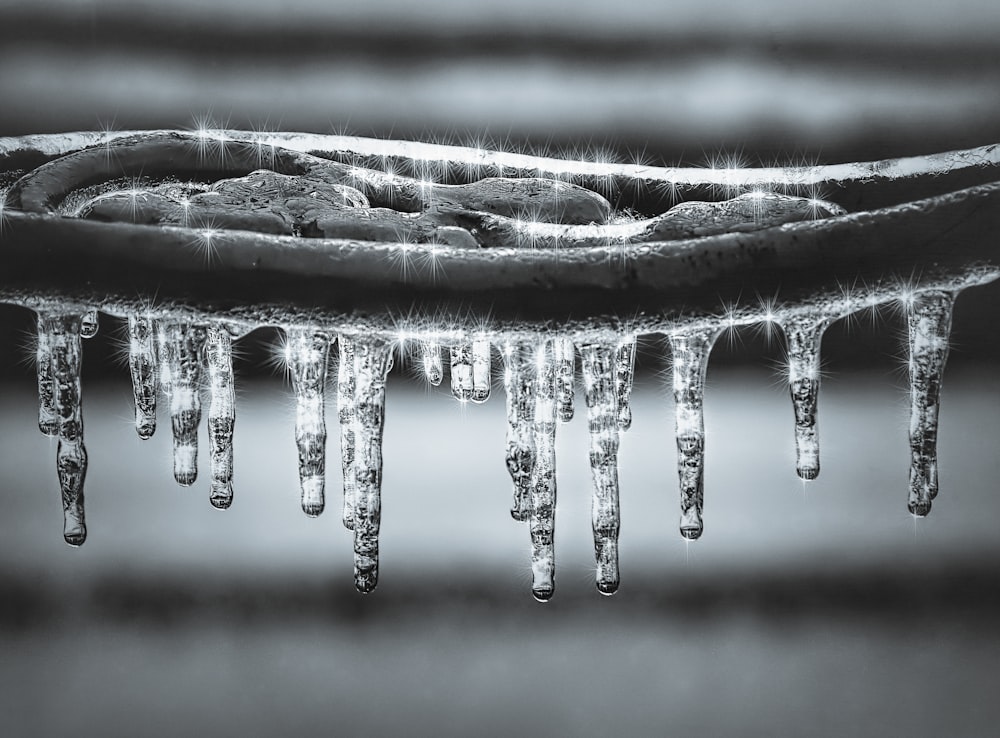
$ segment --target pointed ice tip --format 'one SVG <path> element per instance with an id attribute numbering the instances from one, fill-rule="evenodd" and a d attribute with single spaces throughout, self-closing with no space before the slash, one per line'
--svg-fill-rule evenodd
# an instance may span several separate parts
<path id="1" fill-rule="evenodd" d="M 86 540 L 87 534 L 86 529 L 64 533 L 64 539 L 67 544 L 72 547 L 77 548 L 83 545 Z"/>
<path id="2" fill-rule="evenodd" d="M 680 532 L 682 537 L 688 540 L 696 540 L 700 538 L 703 532 L 703 527 L 698 527 L 689 526 L 685 527 L 681 527 Z"/>
<path id="3" fill-rule="evenodd" d="M 532 594 L 536 601 L 543 603 L 548 602 L 552 597 L 554 593 L 554 587 L 543 587 L 541 588 L 533 588 Z"/>
<path id="4" fill-rule="evenodd" d="M 141 421 L 136 423 L 136 432 L 140 439 L 144 440 L 148 440 L 154 435 L 156 428 L 155 420 L 150 421 Z"/>
<path id="5" fill-rule="evenodd" d="M 797 467 L 797 474 L 803 481 L 812 481 L 818 478 L 819 474 L 819 466 L 813 467 Z"/>
<path id="6" fill-rule="evenodd" d="M 226 510 L 230 508 L 233 500 L 231 492 L 227 495 L 214 493 L 210 496 L 210 503 L 216 510 Z"/>
<path id="7" fill-rule="evenodd" d="M 377 586 L 378 576 L 377 570 L 372 570 L 366 571 L 355 571 L 355 586 L 357 591 L 361 594 L 369 594 L 373 593 Z"/>
<path id="8" fill-rule="evenodd" d="M 174 477 L 177 484 L 183 487 L 189 487 L 193 485 L 197 478 L 197 470 L 175 470 Z"/>
<path id="9" fill-rule="evenodd" d="M 562 423 L 567 423 L 573 420 L 574 414 L 574 405 L 561 405 L 559 409 L 559 421 Z"/>
<path id="10" fill-rule="evenodd" d="M 487 402 L 490 396 L 490 390 L 478 390 L 478 389 L 471 392 L 470 399 L 473 403 L 480 404 Z"/>
<path id="11" fill-rule="evenodd" d="M 325 508 L 325 502 L 321 501 L 315 502 L 309 502 L 303 501 L 301 506 L 304 513 L 311 518 L 315 518 L 322 514 Z"/>
<path id="12" fill-rule="evenodd" d="M 931 502 L 929 500 L 922 502 L 912 502 L 908 504 L 908 509 L 911 515 L 922 518 L 927 516 L 929 514 L 931 507 Z"/>
<path id="13" fill-rule="evenodd" d="M 597 589 L 600 594 L 604 596 L 612 596 L 618 591 L 619 583 L 617 582 L 597 582 Z"/>
<path id="14" fill-rule="evenodd" d="M 632 414 L 630 408 L 626 406 L 619 410 L 618 421 L 618 428 L 622 431 L 627 431 L 630 429 L 632 422 Z"/>

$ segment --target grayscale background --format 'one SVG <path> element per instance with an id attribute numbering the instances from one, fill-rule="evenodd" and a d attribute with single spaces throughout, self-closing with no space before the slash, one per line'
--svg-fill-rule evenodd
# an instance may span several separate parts
<path id="1" fill-rule="evenodd" d="M 602 599 L 593 586 L 586 428 L 581 417 L 558 431 L 557 596 L 545 606 L 531 600 L 527 530 L 510 520 L 502 390 L 483 407 L 465 407 L 416 381 L 412 361 L 396 361 L 387 400 L 380 587 L 371 597 L 352 591 L 350 535 L 340 526 L 336 435 L 329 442 L 327 514 L 310 521 L 299 510 L 290 388 L 264 365 L 277 334 L 262 330 L 239 344 L 235 503 L 225 514 L 210 508 L 205 477 L 190 489 L 171 479 L 168 421 L 148 443 L 136 438 L 119 325 L 108 319 L 84 351 L 89 541 L 77 551 L 62 543 L 54 443 L 38 434 L 29 312 L 0 306 L 0 733 L 4 735 L 505 735 L 982 736 L 996 731 L 1000 608 L 1000 355 L 993 325 L 1000 314 L 1000 288 L 990 285 L 960 297 L 943 393 L 940 438 L 941 493 L 929 519 L 916 521 L 905 512 L 908 462 L 903 321 L 893 310 L 833 326 L 826 340 L 820 414 L 823 474 L 805 486 L 794 475 L 791 407 L 780 374 L 782 338 L 750 329 L 723 338 L 711 361 L 707 399 L 706 533 L 690 545 L 677 534 L 677 488 L 666 346 L 649 338 L 641 344 L 633 427 L 621 440 L 621 591 Z M 827 163 L 919 154 L 1000 142 L 1000 4 L 992 2 L 765 2 L 532 1 L 253 2 L 10 0 L 0 3 L 0 136 L 85 129 L 220 126 L 417 138 L 658 163 Z"/>

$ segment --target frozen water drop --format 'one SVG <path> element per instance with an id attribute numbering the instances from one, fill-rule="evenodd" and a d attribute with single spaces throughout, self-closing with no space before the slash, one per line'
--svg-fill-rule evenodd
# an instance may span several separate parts
<path id="1" fill-rule="evenodd" d="M 36 366 L 39 403 L 38 418 L 38 427 L 45 436 L 55 437 L 58 433 L 58 418 L 55 407 L 52 359 L 52 327 L 57 318 L 39 312 L 37 319 Z"/>
<path id="2" fill-rule="evenodd" d="M 159 388 L 158 365 L 154 323 L 151 318 L 132 314 L 128 318 L 129 352 L 129 364 L 132 381 L 135 404 L 135 424 L 138 435 L 143 439 L 148 439 L 154 434 L 156 426 L 156 396 Z"/>
<path id="3" fill-rule="evenodd" d="M 474 403 L 483 403 L 487 401 L 491 392 L 491 345 L 488 339 L 477 339 L 472 344 L 472 390 L 470 398 Z"/>
<path id="4" fill-rule="evenodd" d="M 636 352 L 636 341 L 633 337 L 619 343 L 615 355 L 615 384 L 617 397 L 618 427 L 624 431 L 629 430 L 632 422 L 632 416 L 630 402 L 634 379 L 634 368 Z"/>
<path id="5" fill-rule="evenodd" d="M 459 400 L 464 402 L 472 399 L 474 383 L 472 360 L 472 344 L 463 344 L 450 348 L 450 356 L 451 388 L 454 396 Z"/>
<path id="6" fill-rule="evenodd" d="M 355 586 L 359 592 L 369 593 L 375 589 L 378 579 L 378 540 L 381 516 L 382 445 L 384 421 L 386 377 L 392 365 L 392 352 L 389 344 L 373 339 L 357 340 L 355 348 L 356 402 L 355 433 L 356 445 L 355 453 L 356 495 L 354 514 L 354 570 Z"/>
<path id="7" fill-rule="evenodd" d="M 233 496 L 232 482 L 233 472 L 233 437 L 235 418 L 235 394 L 232 355 L 232 336 L 224 325 L 213 325 L 208 330 L 205 353 L 209 380 L 210 405 L 208 415 L 209 449 L 211 460 L 211 479 L 210 502 L 215 508 L 224 509 L 231 507 Z"/>
<path id="8" fill-rule="evenodd" d="M 302 509 L 308 516 L 315 517 L 322 513 L 325 506 L 324 488 L 325 484 L 326 429 L 325 420 L 325 389 L 328 354 L 331 341 L 328 335 L 300 329 L 286 329 L 286 358 L 290 371 L 296 402 L 296 414 L 295 437 L 297 446 Z"/>
<path id="9" fill-rule="evenodd" d="M 909 433 L 911 456 L 908 508 L 912 515 L 927 516 L 938 489 L 937 439 L 941 380 L 948 355 L 953 305 L 955 297 L 954 293 L 934 290 L 916 293 L 909 305 L 908 321 L 909 374 L 911 409 Z"/>
<path id="10" fill-rule="evenodd" d="M 83 313 L 81 320 L 81 325 L 80 334 L 82 338 L 87 339 L 92 338 L 97 335 L 99 328 L 99 317 L 97 309 L 93 309 Z"/>
<path id="11" fill-rule="evenodd" d="M 531 475 L 535 456 L 533 423 L 535 407 L 534 389 L 536 353 L 535 344 L 528 342 L 519 341 L 506 344 L 503 351 L 505 364 L 504 380 L 507 420 L 506 449 L 506 464 L 513 483 L 513 504 L 510 512 L 514 519 L 522 522 L 528 519 L 530 508 Z"/>
<path id="12" fill-rule="evenodd" d="M 616 379 L 617 351 L 612 347 L 589 344 L 580 347 L 590 440 L 590 463 L 593 482 L 592 524 L 596 563 L 596 581 L 598 590 L 603 594 L 612 595 L 619 587 L 618 542 L 620 522 L 618 464 L 619 434 Z"/>
<path id="13" fill-rule="evenodd" d="M 694 540 L 700 537 L 703 531 L 702 513 L 703 509 L 704 441 L 703 395 L 708 362 L 711 350 L 721 330 L 717 328 L 704 328 L 674 333 L 669 336 L 672 353 L 673 377 L 673 393 L 675 405 L 675 429 L 681 504 L 680 533 L 685 539 Z"/>
<path id="14" fill-rule="evenodd" d="M 441 345 L 435 342 L 426 342 L 422 344 L 422 364 L 426 379 L 433 386 L 439 386 L 443 378 L 443 364 L 441 354 Z"/>
<path id="15" fill-rule="evenodd" d="M 554 359 L 556 364 L 557 386 L 557 399 L 558 405 L 557 414 L 560 422 L 566 423 L 572 420 L 574 412 L 575 347 L 571 339 L 567 338 L 559 338 L 554 340 Z"/>
<path id="16" fill-rule="evenodd" d="M 169 401 L 173 437 L 174 473 L 175 480 L 183 486 L 189 486 L 196 481 L 198 432 L 202 413 L 200 391 L 202 369 L 201 360 L 206 337 L 205 327 L 181 322 L 164 322 L 157 323 L 161 386 Z"/>
<path id="17" fill-rule="evenodd" d="M 828 318 L 819 318 L 812 316 L 785 319 L 783 326 L 787 344 L 789 388 L 793 406 L 795 423 L 796 467 L 798 476 L 804 480 L 813 480 L 818 477 L 820 469 L 817 406 L 820 383 L 820 352 L 823 333 L 832 321 Z"/>
<path id="18" fill-rule="evenodd" d="M 532 549 L 531 565 L 532 573 L 532 590 L 535 598 L 541 601 L 548 600 L 554 592 L 554 573 L 555 569 L 554 546 L 555 510 L 557 496 L 555 442 L 557 414 L 556 410 L 557 402 L 556 393 L 557 377 L 553 343 L 549 341 L 538 345 L 535 360 L 535 407 L 533 429 L 535 452 L 535 462 L 532 468 L 530 484 L 530 505 L 529 524 Z"/>
<path id="19" fill-rule="evenodd" d="M 340 334 L 339 339 L 338 389 L 337 401 L 340 432 L 341 458 L 343 483 L 343 501 L 342 522 L 347 529 L 354 530 L 354 508 L 356 493 L 355 455 L 356 449 L 354 424 L 355 420 L 356 386 L 354 339 Z"/>

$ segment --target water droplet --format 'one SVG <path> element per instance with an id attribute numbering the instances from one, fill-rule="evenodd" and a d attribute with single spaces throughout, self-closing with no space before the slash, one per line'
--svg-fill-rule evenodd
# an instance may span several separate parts
<path id="1" fill-rule="evenodd" d="M 306 329 L 286 329 L 286 357 L 296 401 L 296 413 L 295 436 L 297 446 L 302 509 L 308 516 L 315 517 L 322 513 L 325 506 L 325 463 L 327 435 L 325 421 L 325 388 L 330 336 Z"/>
<path id="2" fill-rule="evenodd" d="M 912 515 L 927 516 L 938 489 L 937 442 L 940 390 L 943 372 L 948 355 L 952 313 L 955 294 L 943 291 L 917 292 L 909 303 L 908 316 L 909 372 L 911 409 L 909 435 L 911 455 L 908 508 Z"/>
<path id="3" fill-rule="evenodd" d="M 472 390 L 470 398 L 474 403 L 483 403 L 487 401 L 491 392 L 491 345 L 489 341 L 484 339 L 477 339 L 472 344 Z"/>
<path id="4" fill-rule="evenodd" d="M 597 570 L 596 575 L 597 588 L 603 594 L 609 595 L 617 591 L 619 585 L 618 542 L 620 523 L 618 466 L 619 432 L 619 419 L 617 403 L 617 350 L 612 347 L 589 344 L 580 347 L 590 440 L 590 463 L 593 482 L 592 523 Z"/>
<path id="5" fill-rule="evenodd" d="M 514 486 L 511 514 L 515 520 L 522 522 L 528 520 L 530 507 L 531 474 L 535 456 L 533 427 L 535 406 L 534 389 L 536 350 L 534 343 L 520 341 L 506 344 L 503 351 L 505 364 L 504 381 L 506 400 L 507 428 L 506 441 L 506 464 Z"/>
<path id="6" fill-rule="evenodd" d="M 789 318 L 783 321 L 783 329 L 786 335 L 790 393 L 793 405 L 795 421 L 796 467 L 798 476 L 804 480 L 813 480 L 818 477 L 820 469 L 817 406 L 820 383 L 820 352 L 823 333 L 832 321 L 828 318 L 817 318 L 812 315 L 799 318 Z"/>
<path id="7" fill-rule="evenodd" d="M 95 309 L 86 311 L 82 316 L 80 334 L 83 339 L 90 339 L 97 335 L 99 328 L 99 318 L 98 311 Z"/>
<path id="8" fill-rule="evenodd" d="M 572 420 L 574 413 L 575 349 L 572 340 L 568 338 L 559 338 L 554 340 L 554 359 L 556 363 L 557 387 L 557 414 L 560 422 L 566 423 Z"/>
<path id="9" fill-rule="evenodd" d="M 615 355 L 615 382 L 617 398 L 618 416 L 618 425 L 621 430 L 628 431 L 632 422 L 632 415 L 630 405 L 630 398 L 633 387 L 636 350 L 636 341 L 634 337 L 619 343 Z"/>
<path id="10" fill-rule="evenodd" d="M 450 368 L 452 393 L 457 399 L 464 402 L 472 399 L 474 383 L 473 378 L 472 347 L 469 343 L 450 348 L 450 355 L 451 363 Z"/>
<path id="11" fill-rule="evenodd" d="M 535 460 L 531 475 L 530 511 L 529 524 L 532 548 L 531 564 L 532 574 L 532 593 L 538 601 L 549 600 L 554 592 L 554 573 L 555 569 L 554 546 L 555 510 L 557 496 L 555 443 L 556 427 L 556 391 L 557 377 L 553 343 L 549 341 L 538 345 L 536 353 L 535 409 L 533 429 L 535 452 Z"/>
<path id="12" fill-rule="evenodd" d="M 55 437 L 58 433 L 58 417 L 56 413 L 54 395 L 55 391 L 52 374 L 52 343 L 51 328 L 52 324 L 57 318 L 39 312 L 37 319 L 37 334 L 36 357 L 37 383 L 39 400 L 38 427 L 45 436 Z"/>
<path id="13" fill-rule="evenodd" d="M 233 437 L 235 418 L 235 395 L 232 356 L 232 336 L 225 326 L 216 324 L 209 327 L 205 351 L 209 382 L 210 404 L 208 416 L 209 446 L 211 461 L 211 480 L 210 502 L 216 508 L 225 509 L 231 506 L 233 497 L 232 481 L 233 471 Z"/>
<path id="14" fill-rule="evenodd" d="M 173 436 L 174 476 L 179 485 L 188 486 L 193 484 L 197 476 L 197 457 L 198 429 L 201 418 L 200 384 L 202 371 L 201 358 L 206 338 L 206 331 L 204 327 L 181 322 L 170 322 L 165 321 L 157 323 L 161 387 L 168 398 Z"/>
<path id="15" fill-rule="evenodd" d="M 341 335 L 338 339 L 339 349 L 338 380 L 338 413 L 340 432 L 341 458 L 343 482 L 343 501 L 342 522 L 347 529 L 354 530 L 354 508 L 356 493 L 355 455 L 356 451 L 354 425 L 356 410 L 355 404 L 356 386 L 354 339 Z"/>
<path id="16" fill-rule="evenodd" d="M 435 342 L 426 342 L 422 344 L 422 363 L 427 381 L 433 386 L 439 386 L 443 378 L 443 364 L 441 354 L 441 345 Z"/>
<path id="17" fill-rule="evenodd" d="M 154 321 L 150 318 L 133 314 L 128 316 L 129 350 L 129 364 L 135 402 L 135 424 L 138 435 L 143 439 L 148 439 L 154 434 L 156 426 L 156 396 L 159 388 L 158 367 Z"/>
<path id="18" fill-rule="evenodd" d="M 704 439 L 703 394 L 709 356 L 712 348 L 721 331 L 717 328 L 704 328 L 674 333 L 669 336 L 672 353 L 673 377 L 673 393 L 675 405 L 675 429 L 681 504 L 680 533 L 685 539 L 694 540 L 700 537 L 703 531 L 702 513 L 703 509 Z"/>

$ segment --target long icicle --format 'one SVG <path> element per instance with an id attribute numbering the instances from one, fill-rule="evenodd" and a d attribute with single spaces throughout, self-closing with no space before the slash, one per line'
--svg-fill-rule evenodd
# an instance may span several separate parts
<path id="1" fill-rule="evenodd" d="M 721 331 L 715 328 L 674 333 L 669 336 L 672 353 L 673 375 L 673 393 L 675 405 L 675 428 L 681 504 L 680 533 L 685 539 L 694 540 L 700 537 L 703 531 L 704 432 L 703 399 L 707 365 L 712 347 Z"/>
<path id="2" fill-rule="evenodd" d="M 159 387 L 159 371 L 153 318 L 130 314 L 128 318 L 129 352 L 129 364 L 135 404 L 135 424 L 137 433 L 141 439 L 149 439 L 154 434 L 156 427 L 156 412 L 157 394 Z"/>
<path id="3" fill-rule="evenodd" d="M 554 546 L 555 508 L 557 495 L 555 446 L 556 424 L 556 371 L 552 341 L 538 344 L 536 351 L 535 411 L 533 429 L 535 452 L 535 460 L 531 477 L 530 512 L 529 523 L 532 547 L 532 592 L 537 601 L 548 601 L 554 593 L 554 577 L 555 569 Z"/>
<path id="4" fill-rule="evenodd" d="M 556 338 L 554 342 L 554 356 L 556 364 L 557 386 L 557 415 L 560 422 L 566 423 L 572 420 L 574 413 L 575 348 L 571 338 Z"/>
<path id="5" fill-rule="evenodd" d="M 948 355 L 953 306 L 955 294 L 943 291 L 924 291 L 914 295 L 909 305 L 908 315 L 909 373 L 911 408 L 909 435 L 911 454 L 908 507 L 910 513 L 916 516 L 927 516 L 938 489 L 937 442 L 940 391 L 943 372 Z"/>
<path id="6" fill-rule="evenodd" d="M 343 497 L 342 520 L 344 526 L 351 531 L 354 527 L 354 511 L 356 492 L 355 458 L 356 450 L 355 432 L 356 388 L 355 357 L 354 339 L 341 334 L 338 339 L 339 349 L 337 406 L 340 433 L 341 460 L 343 483 Z M 440 351 L 438 357 L 440 362 Z"/>
<path id="7" fill-rule="evenodd" d="M 224 324 L 213 324 L 208 330 L 205 354 L 209 380 L 210 405 L 208 416 L 209 446 L 211 462 L 211 478 L 210 503 L 218 509 L 226 509 L 231 506 L 233 498 L 232 478 L 233 474 L 233 436 L 235 420 L 235 395 L 232 353 L 232 335 Z"/>
<path id="8" fill-rule="evenodd" d="M 820 353 L 823 334 L 832 321 L 827 318 L 790 318 L 783 321 L 782 326 L 786 336 L 788 363 L 789 388 L 793 406 L 795 424 L 796 470 L 799 477 L 804 480 L 814 480 L 819 476 L 820 468 L 817 406 L 820 386 Z"/>
<path id="9" fill-rule="evenodd" d="M 619 433 L 616 382 L 616 348 L 591 344 L 580 346 L 590 442 L 590 463 L 593 482 L 592 523 L 595 551 L 597 588 L 602 594 L 610 595 L 617 591 L 619 584 L 618 542 L 620 526 L 618 463 Z"/>
<path id="10" fill-rule="evenodd" d="M 636 353 L 636 339 L 632 337 L 619 343 L 615 355 L 615 384 L 617 397 L 618 417 L 618 426 L 620 430 L 627 431 L 631 427 L 632 417 L 630 401 L 634 380 L 634 368 Z"/>
<path id="11" fill-rule="evenodd" d="M 70 546 L 83 545 L 87 535 L 84 505 L 84 485 L 87 468 L 87 454 L 84 443 L 80 373 L 82 356 L 80 330 L 82 321 L 78 315 L 46 316 L 45 327 L 50 342 L 54 405 L 58 421 L 57 465 L 64 519 L 64 539 Z"/>
<path id="12" fill-rule="evenodd" d="M 471 400 L 473 395 L 474 382 L 472 360 L 473 349 L 471 344 L 462 344 L 450 348 L 450 378 L 452 392 L 455 398 L 463 402 Z"/>
<path id="13" fill-rule="evenodd" d="M 325 508 L 325 463 L 327 434 L 325 420 L 325 388 L 330 336 L 308 330 L 286 329 L 286 360 L 290 371 L 296 402 L 296 414 L 295 437 L 298 450 L 298 461 L 301 492 L 301 506 L 304 512 L 311 517 L 319 516 Z"/>
<path id="14" fill-rule="evenodd" d="M 206 329 L 202 326 L 179 322 L 159 322 L 158 327 L 158 352 L 161 363 L 160 373 L 161 385 L 169 401 L 173 439 L 173 464 L 175 481 L 184 486 L 190 486 L 197 478 L 198 430 L 202 413 L 200 391 L 202 368 L 202 354 L 206 338 Z"/>
<path id="15" fill-rule="evenodd" d="M 57 436 L 59 423 L 55 406 L 52 358 L 52 327 L 57 317 L 39 312 L 37 318 L 36 364 L 38 395 L 38 428 L 44 435 L 52 437 Z"/>
<path id="16" fill-rule="evenodd" d="M 370 594 L 375 588 L 378 580 L 378 540 L 381 516 L 382 445 L 384 423 L 386 377 L 392 366 L 392 352 L 390 344 L 377 340 L 357 340 L 355 347 L 356 401 L 355 433 L 356 437 L 356 454 L 355 461 L 357 489 L 354 516 L 354 575 L 357 591 Z"/>
<path id="17" fill-rule="evenodd" d="M 504 380 L 507 420 L 506 449 L 506 465 L 513 482 L 513 499 L 511 514 L 514 519 L 520 522 L 528 520 L 530 509 L 531 475 L 535 457 L 534 436 L 534 425 L 535 402 L 534 390 L 536 359 L 536 348 L 534 344 L 526 341 L 505 343 L 503 351 L 505 365 Z"/>

